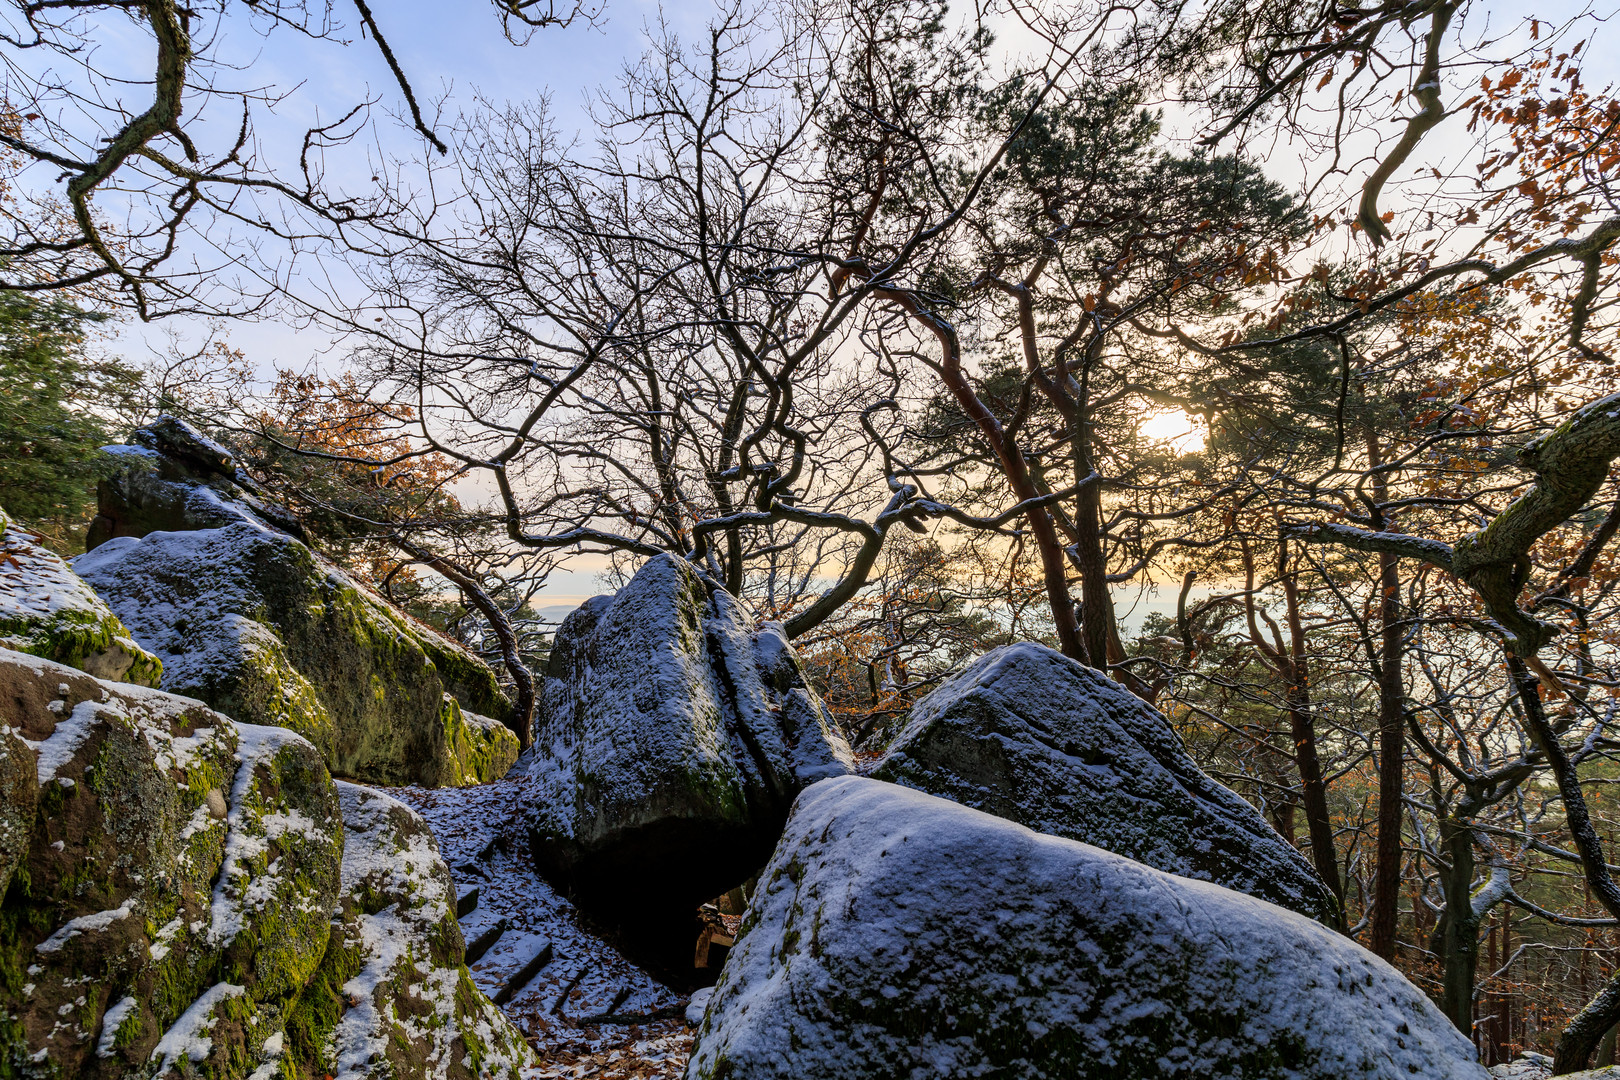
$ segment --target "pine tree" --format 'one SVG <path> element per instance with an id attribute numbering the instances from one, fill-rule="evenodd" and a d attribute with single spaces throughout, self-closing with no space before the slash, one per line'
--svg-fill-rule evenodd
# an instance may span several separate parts
<path id="1" fill-rule="evenodd" d="M 140 373 L 118 361 L 92 358 L 86 351 L 86 330 L 101 317 L 58 299 L 44 300 L 24 293 L 0 292 L 0 506 L 40 528 L 54 546 L 67 546 L 88 519 L 93 507 L 95 481 L 109 468 L 110 458 L 99 448 L 116 440 L 112 418 L 131 400 Z"/>

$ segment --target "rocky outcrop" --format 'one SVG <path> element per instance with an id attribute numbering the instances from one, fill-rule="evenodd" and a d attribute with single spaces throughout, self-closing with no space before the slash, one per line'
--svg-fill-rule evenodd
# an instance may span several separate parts
<path id="1" fill-rule="evenodd" d="M 98 512 L 89 529 L 86 546 L 91 550 L 116 537 L 141 537 L 156 531 L 189 531 L 245 523 L 267 526 L 304 540 L 303 530 L 291 513 L 260 494 L 250 478 L 239 470 L 230 451 L 178 418 L 164 416 L 134 432 L 133 445 L 105 447 L 120 467 L 98 486 Z"/>
<path id="2" fill-rule="evenodd" d="M 1487 1080 L 1470 1043 L 1399 973 L 1346 938 L 1302 916 L 1219 886 L 1169 875 L 1086 844 L 1049 836 L 933 796 L 869 779 L 848 777 L 819 782 L 802 793 L 752 901 L 740 936 L 713 994 L 688 1068 L 688 1080 L 795 1080 L 996 1076 L 1090 1080 L 1200 1080 L 1215 1076 L 1263 1080 L 1410 1080 Z"/>
<path id="3" fill-rule="evenodd" d="M 101 680 L 30 655 L 0 653 L 0 856 L 7 879 L 0 911 L 0 1075 L 34 1078 L 201 1077 L 224 1080 L 342 1076 L 345 1080 L 507 1077 L 529 1060 L 521 1038 L 468 980 L 447 871 L 419 817 L 386 797 L 333 782 L 314 746 L 289 730 L 238 724 L 191 699 Z"/>
<path id="4" fill-rule="evenodd" d="M 383 793 L 341 782 L 337 786 L 345 830 L 340 905 L 319 970 L 291 1014 L 281 1048 L 286 1062 L 315 1077 L 431 1077 L 451 1080 L 516 1077 L 518 1069 L 534 1061 L 521 1035 L 472 981 L 466 966 L 452 880 L 426 824 L 414 810 Z"/>
<path id="5" fill-rule="evenodd" d="M 489 668 L 464 650 L 413 624 L 299 541 L 253 520 L 221 527 L 114 538 L 75 560 L 75 569 L 117 612 L 136 639 L 164 661 L 163 689 L 198 698 L 241 721 L 291 728 L 317 745 L 333 774 L 386 784 L 455 785 L 503 776 L 518 757 L 517 737 L 502 726 L 469 719 L 462 710 L 503 719 L 511 709 Z"/>
<path id="6" fill-rule="evenodd" d="M 536 752 L 528 783 L 528 822 L 535 859 L 541 869 L 599 908 L 687 910 L 739 883 L 765 863 L 796 793 L 814 779 L 849 772 L 853 759 L 821 703 L 807 687 L 795 656 L 777 626 L 756 631 L 736 600 L 682 559 L 667 554 L 650 560 L 616 595 L 595 597 L 566 618 L 554 639 L 536 731 Z"/>
<path id="7" fill-rule="evenodd" d="M 1105 676 L 1044 646 L 1024 642 L 990 651 L 916 704 L 902 730 L 869 775 L 950 799 L 1049 834 L 1088 843 L 1170 873 L 1213 882 L 1330 923 L 1337 923 L 1337 900 L 1300 853 L 1272 829 L 1249 803 L 1198 769 L 1160 713 Z"/>
<path id="8" fill-rule="evenodd" d="M 161 662 L 137 644 L 115 614 L 61 557 L 42 545 L 38 536 L 17 525 L 0 507 L 0 647 L 35 655 L 74 667 L 97 677 L 155 687 L 161 676 Z"/>
<path id="9" fill-rule="evenodd" d="M 29 758 L 37 803 L 0 911 L 0 1072 L 32 1077 L 121 1077 L 127 1074 L 245 1076 L 261 1060 L 321 959 L 337 894 L 342 846 L 337 800 L 321 758 L 308 742 L 285 730 L 236 725 L 197 702 L 150 690 L 96 680 L 75 670 L 14 652 L 0 652 L 0 704 L 23 748 L 9 747 L 10 759 Z M 8 790 L 7 811 L 19 805 Z"/>

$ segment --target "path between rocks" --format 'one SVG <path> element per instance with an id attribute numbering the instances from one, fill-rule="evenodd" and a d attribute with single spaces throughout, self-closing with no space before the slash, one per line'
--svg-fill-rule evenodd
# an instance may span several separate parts
<path id="1" fill-rule="evenodd" d="M 694 1030 L 681 1018 L 688 1000 L 660 984 L 579 923 L 576 909 L 534 873 L 519 820 L 522 761 L 505 780 L 464 788 L 381 788 L 419 811 L 430 825 L 459 892 L 461 921 L 474 982 L 501 1006 L 539 1054 L 543 1066 L 526 1074 L 526 1080 L 591 1077 L 603 1080 L 648 1080 L 681 1077 L 690 1052 Z"/>

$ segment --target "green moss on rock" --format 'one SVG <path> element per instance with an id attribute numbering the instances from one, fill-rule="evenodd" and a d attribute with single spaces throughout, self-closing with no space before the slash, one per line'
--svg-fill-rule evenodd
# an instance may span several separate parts
<path id="1" fill-rule="evenodd" d="M 449 691 L 469 710 L 503 720 L 511 710 L 490 669 L 471 655 L 408 620 L 294 538 L 262 526 L 240 523 L 220 528 L 113 539 L 75 562 L 80 573 L 103 594 L 139 639 L 165 660 L 164 689 L 197 697 L 245 722 L 290 727 L 317 745 L 332 773 L 384 784 L 452 784 L 492 778 L 506 741 L 446 721 L 442 699 Z"/>
<path id="2" fill-rule="evenodd" d="M 240 1079 L 254 1068 L 323 955 L 339 881 L 342 840 L 336 797 L 320 756 L 312 745 L 286 730 L 241 726 L 192 700 L 93 679 L 69 668 L 19 653 L 0 652 L 0 693 L 40 795 L 25 848 L 0 905 L 0 1012 L 13 1020 L 0 1031 L 0 1075 L 102 1077 L 173 1075 Z"/>
<path id="3" fill-rule="evenodd" d="M 360 1069 L 377 1080 L 512 1078 L 534 1059 L 521 1035 L 473 984 L 463 962 L 464 946 L 455 914 L 453 886 L 425 822 L 406 805 L 371 789 L 339 783 L 346 837 L 340 906 L 331 924 L 331 940 L 320 968 L 290 1013 L 281 1072 L 288 1077 L 317 1077 Z"/>
<path id="4" fill-rule="evenodd" d="M 440 718 L 443 729 L 450 774 L 437 779 L 439 784 L 445 786 L 463 786 L 490 782 L 504 776 L 516 762 L 521 750 L 517 736 L 502 723 L 462 708 L 456 698 L 447 693 L 442 698 Z"/>
<path id="5" fill-rule="evenodd" d="M 0 646 L 72 666 L 98 677 L 150 686 L 158 685 L 162 668 L 160 660 L 140 647 L 111 609 L 73 571 L 68 564 L 0 510 Z"/>

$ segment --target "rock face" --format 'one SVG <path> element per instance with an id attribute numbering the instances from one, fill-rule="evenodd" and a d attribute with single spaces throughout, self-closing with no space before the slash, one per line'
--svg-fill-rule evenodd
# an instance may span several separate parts
<path id="1" fill-rule="evenodd" d="M 468 982 L 444 869 L 413 813 L 379 815 L 366 802 L 371 793 L 335 787 L 316 748 L 289 730 L 237 724 L 195 701 L 129 685 L 108 683 L 30 655 L 0 650 L 0 868 L 7 879 L 0 915 L 0 1074 L 29 1078 L 199 1077 L 239 1080 L 337 1075 L 393 1080 L 506 1076 L 527 1059 L 520 1037 Z"/>
<path id="2" fill-rule="evenodd" d="M 282 1048 L 285 1059 L 310 1075 L 356 1080 L 361 1077 L 516 1078 L 518 1069 L 534 1061 L 528 1046 L 495 1005 L 473 985 L 466 965 L 450 876 L 425 822 L 413 809 L 379 792 L 341 782 L 337 784 L 345 830 L 340 905 L 320 967 L 290 1016 Z"/>
<path id="3" fill-rule="evenodd" d="M 1199 770 L 1161 714 L 1106 677 L 1046 647 L 1025 642 L 990 651 L 916 704 L 905 726 L 870 775 L 947 798 L 1049 834 L 1088 843 L 1170 873 L 1210 881 L 1333 924 L 1338 920 L 1338 902 L 1307 861 L 1243 799 Z"/>
<path id="4" fill-rule="evenodd" d="M 528 787 L 528 825 L 538 867 L 599 906 L 661 906 L 673 911 L 716 896 L 751 875 L 767 859 L 795 795 L 807 782 L 851 771 L 852 756 L 819 701 L 806 686 L 795 656 L 777 627 L 767 626 L 756 633 L 737 601 L 676 556 L 652 558 L 619 593 L 591 599 L 567 618 L 554 638 L 536 732 L 536 751 Z"/>
<path id="5" fill-rule="evenodd" d="M 65 561 L 41 544 L 36 536 L 16 525 L 0 507 L 0 647 L 33 654 L 74 667 L 101 678 L 157 687 L 162 667 L 160 660 L 137 645 L 113 611 L 77 576 Z"/>
<path id="6" fill-rule="evenodd" d="M 237 523 L 265 524 L 302 540 L 306 538 L 296 520 L 285 510 L 258 495 L 251 480 L 239 473 L 230 451 L 181 420 L 165 416 L 134 432 L 135 445 L 108 447 L 123 467 L 98 486 L 98 513 L 89 530 L 86 546 L 92 550 L 114 537 L 141 537 L 155 531 L 185 531 L 216 528 Z"/>
<path id="7" fill-rule="evenodd" d="M 1209 883 L 1169 875 L 1088 845 L 1042 834 L 942 799 L 874 780 L 849 777 L 818 782 L 800 796 L 709 1005 L 688 1070 L 687 1080 L 798 1080 L 991 1076 L 1088 1080 L 1204 1080 L 1217 1076 L 1254 1080 L 1411 1080 L 1487 1080 L 1470 1043 L 1400 974 L 1344 937 L 1302 916 Z"/>
<path id="8" fill-rule="evenodd" d="M 120 615 L 136 639 L 164 661 L 163 689 L 195 697 L 245 722 L 288 727 L 316 744 L 334 774 L 387 784 L 455 785 L 495 779 L 512 766 L 519 750 L 516 736 L 502 726 L 469 719 L 462 709 L 503 718 L 511 710 L 490 669 L 464 650 L 413 624 L 297 540 L 253 520 L 221 527 L 114 538 L 75 560 L 75 569 Z"/>
<path id="9" fill-rule="evenodd" d="M 0 652 L 0 705 L 29 765 L 37 803 L 0 911 L 0 1071 L 31 1077 L 120 1077 L 131 1071 L 162 1075 L 246 1076 L 280 1029 L 290 1008 L 320 962 L 338 889 L 342 839 L 337 800 L 323 763 L 311 744 L 288 731 L 239 725 L 195 702 L 156 691 L 98 681 L 75 670 L 14 652 Z M 6 810 L 22 808 L 8 789 Z"/>

